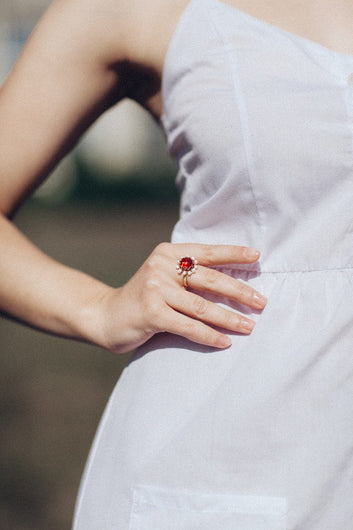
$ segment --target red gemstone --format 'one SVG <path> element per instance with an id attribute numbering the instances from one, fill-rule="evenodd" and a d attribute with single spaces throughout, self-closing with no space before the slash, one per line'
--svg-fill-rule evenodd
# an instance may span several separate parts
<path id="1" fill-rule="evenodd" d="M 192 259 L 189 257 L 183 257 L 180 261 L 180 268 L 184 271 L 189 271 L 194 267 L 194 263 Z"/>

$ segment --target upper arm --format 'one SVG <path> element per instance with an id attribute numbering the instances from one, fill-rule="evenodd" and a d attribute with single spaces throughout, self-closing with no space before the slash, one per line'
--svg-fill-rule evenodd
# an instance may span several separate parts
<path id="1" fill-rule="evenodd" d="M 120 19 L 118 11 L 110 12 L 110 0 L 59 0 L 53 3 L 33 32 L 22 53 L 0 91 L 0 210 L 7 214 L 11 213 L 19 202 L 40 182 L 73 145 L 94 119 L 124 95 L 123 83 L 115 66 L 125 59 L 124 23 Z"/>
<path id="2" fill-rule="evenodd" d="M 146 105 L 153 113 L 158 114 L 160 106 L 158 99 L 160 79 L 166 52 L 177 22 L 189 0 L 99 0 L 55 0 L 35 29 L 8 78 L 0 90 L 0 212 L 10 215 L 16 207 L 47 175 L 56 164 L 70 149 L 91 123 L 103 112 L 124 96 L 129 96 Z"/>

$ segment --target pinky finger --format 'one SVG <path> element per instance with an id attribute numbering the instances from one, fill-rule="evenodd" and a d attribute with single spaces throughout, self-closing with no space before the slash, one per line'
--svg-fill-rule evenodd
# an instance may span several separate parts
<path id="1" fill-rule="evenodd" d="M 222 349 L 231 346 L 231 340 L 228 336 L 213 329 L 209 326 L 199 321 L 173 310 L 170 310 L 167 320 L 166 326 L 164 327 L 165 331 L 182 336 L 196 343 Z"/>

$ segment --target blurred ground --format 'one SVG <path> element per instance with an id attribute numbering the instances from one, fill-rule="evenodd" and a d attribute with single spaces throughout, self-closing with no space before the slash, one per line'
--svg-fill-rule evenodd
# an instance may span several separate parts
<path id="1" fill-rule="evenodd" d="M 69 530 L 79 481 L 90 445 L 105 403 L 129 356 L 117 356 L 90 346 L 45 335 L 5 319 L 0 319 L 0 418 L 1 426 L 0 451 L 0 530 Z M 163 206 L 155 202 L 150 205 L 140 203 L 124 206 L 105 203 L 100 207 L 87 204 L 74 204 L 53 208 L 45 207 L 32 202 L 23 208 L 15 221 L 33 241 L 53 257 L 67 264 L 81 269 L 104 281 L 117 286 L 126 281 L 159 242 L 169 240 L 172 227 L 177 217 L 177 206 L 174 201 Z"/>

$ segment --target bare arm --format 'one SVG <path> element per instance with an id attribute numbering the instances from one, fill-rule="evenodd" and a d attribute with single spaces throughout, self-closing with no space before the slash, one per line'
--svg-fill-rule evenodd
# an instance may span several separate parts
<path id="1" fill-rule="evenodd" d="M 221 308 L 197 295 L 184 291 L 175 272 L 175 260 L 186 251 L 198 256 L 203 265 L 193 281 L 195 288 L 204 288 L 231 297 L 255 308 L 264 307 L 265 301 L 259 301 L 250 287 L 207 268 L 218 263 L 254 262 L 259 256 L 250 256 L 240 247 L 209 247 L 201 245 L 182 246 L 165 244 L 158 247 L 134 277 L 121 289 L 114 289 L 82 273 L 55 262 L 35 247 L 8 220 L 16 208 L 70 149 L 94 119 L 125 95 L 137 95 L 140 102 L 154 95 L 150 85 L 137 86 L 132 67 L 125 67 L 135 63 L 150 70 L 153 54 L 157 58 L 154 64 L 160 64 L 166 37 L 152 41 L 148 35 L 155 33 L 152 21 L 140 30 L 132 13 L 138 11 L 138 0 L 60 0 L 53 4 L 37 27 L 18 62 L 0 92 L 0 212 L 0 309 L 27 323 L 49 332 L 97 344 L 115 352 L 129 351 L 159 331 L 171 331 L 200 343 L 223 347 L 230 343 L 228 337 L 208 325 L 213 324 L 230 330 L 250 333 L 253 324 L 251 320 Z M 181 1 L 176 3 L 180 12 L 186 1 Z M 137 41 L 130 36 L 138 35 Z"/>
<path id="2" fill-rule="evenodd" d="M 70 149 L 93 120 L 119 98 L 119 80 L 114 64 L 125 57 L 109 56 L 112 47 L 108 45 L 110 36 L 103 33 L 104 25 L 95 23 L 97 15 L 94 8 L 83 10 L 84 2 L 61 0 L 52 5 L 34 31 L 22 54 L 0 92 L 0 209 L 8 216 L 30 191 L 35 188 L 54 166 Z"/>
<path id="3" fill-rule="evenodd" d="M 0 308 L 20 319 L 52 332 L 74 337 L 84 336 L 83 328 L 90 327 L 83 321 L 89 317 L 82 314 L 82 309 L 91 297 L 107 287 L 79 272 L 74 271 L 55 262 L 34 247 L 7 219 L 30 192 L 37 187 L 55 165 L 71 148 L 94 119 L 124 95 L 116 64 L 125 60 L 123 43 L 124 37 L 123 24 L 119 25 L 116 17 L 114 34 L 107 20 L 113 16 L 109 11 L 109 3 L 101 12 L 96 2 L 60 0 L 52 5 L 34 31 L 22 54 L 0 92 L 0 209 L 4 215 L 0 217 L 0 276 L 3 280 L 0 285 Z M 116 49 L 121 49 L 121 56 L 117 54 Z M 121 45 L 117 40 L 120 31 Z"/>

